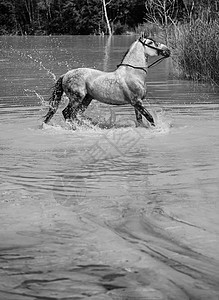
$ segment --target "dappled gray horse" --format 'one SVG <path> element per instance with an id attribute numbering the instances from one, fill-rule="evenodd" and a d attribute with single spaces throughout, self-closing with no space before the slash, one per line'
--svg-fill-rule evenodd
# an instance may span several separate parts
<path id="1" fill-rule="evenodd" d="M 83 113 L 93 99 L 97 100 L 103 103 L 114 105 L 118 105 L 131 104 L 135 109 L 137 124 L 142 124 L 142 115 L 149 121 L 152 126 L 155 126 L 154 120 L 152 116 L 143 105 L 142 102 L 146 95 L 146 81 L 148 66 L 148 57 L 161 55 L 164 57 L 170 57 L 170 51 L 165 45 L 156 42 L 151 38 L 141 37 L 132 44 L 124 56 L 122 62 L 118 65 L 116 70 L 112 72 L 104 72 L 99 70 L 88 68 L 81 68 L 70 70 L 59 78 L 56 83 L 50 100 L 50 107 L 48 112 L 44 118 L 44 123 L 47 123 L 54 115 L 58 108 L 63 92 L 68 96 L 69 102 L 65 109 L 62 112 L 65 119 L 70 121 L 76 119 L 78 113 Z"/>

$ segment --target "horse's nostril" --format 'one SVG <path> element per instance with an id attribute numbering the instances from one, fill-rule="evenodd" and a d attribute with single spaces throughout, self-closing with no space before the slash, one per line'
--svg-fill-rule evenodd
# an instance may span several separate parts
<path id="1" fill-rule="evenodd" d="M 169 57 L 171 53 L 169 49 L 167 49 L 163 51 L 163 55 L 166 57 Z"/>

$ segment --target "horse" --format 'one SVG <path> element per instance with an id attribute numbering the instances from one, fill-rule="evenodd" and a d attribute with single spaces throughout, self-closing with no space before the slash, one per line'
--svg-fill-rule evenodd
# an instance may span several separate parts
<path id="1" fill-rule="evenodd" d="M 60 76 L 55 85 L 51 96 L 49 100 L 49 110 L 44 117 L 43 123 L 48 123 L 56 112 L 62 97 L 63 93 L 65 93 L 69 99 L 68 105 L 62 111 L 65 121 L 70 121 L 77 120 L 77 115 L 84 112 L 91 102 L 94 99 L 100 102 L 112 105 L 122 105 L 129 104 L 134 107 L 137 123 L 136 121 L 137 126 L 143 125 L 142 116 L 144 116 L 151 126 L 155 126 L 154 119 L 147 109 L 143 106 L 143 101 L 146 97 L 146 81 L 148 70 L 148 58 L 161 55 L 162 59 L 170 56 L 170 51 L 166 45 L 157 42 L 153 39 L 140 36 L 140 38 L 133 42 L 125 54 L 121 62 L 117 67 L 115 71 L 109 72 L 102 71 L 90 68 L 79 68 L 71 70 Z"/>

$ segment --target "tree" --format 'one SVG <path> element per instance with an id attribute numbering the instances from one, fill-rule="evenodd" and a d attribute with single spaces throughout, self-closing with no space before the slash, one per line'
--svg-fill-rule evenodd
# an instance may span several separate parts
<path id="1" fill-rule="evenodd" d="M 145 15 L 146 10 L 145 9 L 145 1 L 143 0 L 134 0 L 130 1 L 126 0 L 115 0 L 110 2 L 109 12 L 110 18 L 111 18 L 113 23 L 117 23 L 115 22 L 120 21 L 122 25 L 135 26 L 138 24 L 143 22 L 143 19 Z"/>
<path id="2" fill-rule="evenodd" d="M 170 23 L 174 23 L 177 19 L 178 7 L 178 1 L 176 0 L 149 0 L 145 2 L 145 4 L 147 12 L 147 22 L 151 22 L 163 27 L 167 27 Z"/>
<path id="3" fill-rule="evenodd" d="M 109 34 L 110 35 L 112 35 L 112 31 L 108 17 L 106 6 L 107 5 L 111 2 L 110 1 L 107 3 L 104 1 L 106 0 L 102 0 L 104 12 L 104 14 L 106 21 Z"/>
<path id="4" fill-rule="evenodd" d="M 200 15 L 204 16 L 206 19 L 210 20 L 215 19 L 213 20 L 218 19 L 219 13 L 218 15 L 219 9 L 219 0 L 183 0 L 184 5 L 186 9 L 188 19 L 191 25 L 192 20 L 200 17 Z"/>
<path id="5" fill-rule="evenodd" d="M 176 27 L 179 17 L 179 11 L 181 11 L 181 5 L 180 7 L 181 1 L 179 0 L 149 0 L 145 2 L 146 12 L 147 10 L 146 17 L 146 21 L 155 24 L 162 29 L 165 35 L 165 40 L 168 45 L 169 41 L 169 37 L 168 36 L 170 32 L 169 27 L 170 26 L 174 25 L 176 29 Z"/>
<path id="6" fill-rule="evenodd" d="M 39 0 L 0 0 L 0 34 L 90 34 L 106 32 L 110 35 L 113 33 L 120 34 L 132 29 L 145 22 L 152 22 L 158 24 L 163 28 L 175 23 L 180 19 L 181 21 L 184 15 L 187 20 L 195 19 L 201 8 L 201 13 L 208 18 L 217 18 L 218 14 L 219 0 L 131 0 Z"/>
<path id="7" fill-rule="evenodd" d="M 0 0 L 0 34 L 14 33 L 17 31 L 16 28 L 16 21 L 14 7 L 13 3 L 9 0 Z"/>

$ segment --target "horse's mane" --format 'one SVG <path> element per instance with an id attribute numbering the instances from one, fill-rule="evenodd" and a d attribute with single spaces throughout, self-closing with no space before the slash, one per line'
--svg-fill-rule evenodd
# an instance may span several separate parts
<path id="1" fill-rule="evenodd" d="M 130 50 L 134 43 L 131 44 L 131 45 L 126 51 L 123 56 L 120 64 L 122 64 L 127 54 Z"/>
<path id="2" fill-rule="evenodd" d="M 126 50 L 126 51 L 123 55 L 122 59 L 120 64 L 122 64 L 126 56 L 133 44 Z M 155 41 L 152 37 L 148 37 L 148 39 L 152 40 L 154 43 Z M 146 38 L 146 37 L 145 36 L 145 38 Z"/>
<path id="3" fill-rule="evenodd" d="M 129 51 L 130 48 L 128 48 L 124 54 L 122 58 L 121 63 L 122 63 L 126 56 Z"/>

